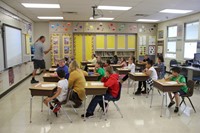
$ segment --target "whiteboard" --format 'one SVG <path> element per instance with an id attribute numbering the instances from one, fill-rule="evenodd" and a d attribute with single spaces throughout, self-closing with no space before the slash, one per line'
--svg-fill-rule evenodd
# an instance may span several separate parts
<path id="1" fill-rule="evenodd" d="M 0 70 L 1 72 L 4 68 L 4 60 L 3 47 L 2 33 L 1 27 L 0 29 Z"/>

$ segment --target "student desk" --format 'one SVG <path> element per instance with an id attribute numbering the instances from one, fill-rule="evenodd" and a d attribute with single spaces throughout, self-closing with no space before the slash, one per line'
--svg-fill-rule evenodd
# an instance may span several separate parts
<path id="1" fill-rule="evenodd" d="M 52 73 L 56 72 L 57 68 L 49 68 L 49 72 Z"/>
<path id="2" fill-rule="evenodd" d="M 52 65 L 51 68 L 57 68 L 57 65 Z"/>
<path id="3" fill-rule="evenodd" d="M 86 66 L 87 64 L 91 64 L 91 62 L 87 61 L 82 61 L 81 64 L 82 66 Z"/>
<path id="4" fill-rule="evenodd" d="M 95 67 L 95 64 L 87 64 L 87 67 Z"/>
<path id="5" fill-rule="evenodd" d="M 170 92 L 176 92 L 181 89 L 179 88 L 184 85 L 182 84 L 178 84 L 177 82 L 173 81 L 166 81 L 162 79 L 163 80 L 155 80 L 153 84 L 153 86 L 162 92 L 163 92 L 163 93 L 162 97 L 163 95 L 161 106 L 161 112 L 160 117 L 162 117 L 162 113 L 164 104 L 164 99 L 166 95 L 166 107 L 167 105 L 167 93 Z M 153 89 L 152 91 L 151 100 L 150 107 L 152 107 L 153 95 Z"/>
<path id="6" fill-rule="evenodd" d="M 88 71 L 90 72 L 94 72 L 95 67 L 88 67 Z"/>
<path id="7" fill-rule="evenodd" d="M 85 76 L 86 81 L 98 81 L 98 78 L 99 76 L 93 74 L 91 75 Z"/>
<path id="8" fill-rule="evenodd" d="M 113 64 L 109 65 L 114 68 L 113 69 L 115 72 L 117 68 L 122 68 L 122 65 L 118 64 Z"/>
<path id="9" fill-rule="evenodd" d="M 116 72 L 121 75 L 124 74 L 126 75 L 127 74 L 132 70 L 125 68 L 118 68 L 117 67 Z"/>
<path id="10" fill-rule="evenodd" d="M 31 94 L 30 101 L 30 124 L 32 121 L 32 100 L 34 96 L 41 96 L 42 98 L 41 113 L 43 110 L 43 97 L 45 96 L 49 97 L 52 96 L 55 91 L 56 91 L 57 87 L 57 83 L 53 82 L 49 83 L 50 82 L 41 82 L 43 83 L 39 83 L 35 85 L 33 85 L 30 87 L 29 88 Z M 48 106 L 48 111 L 49 113 L 48 118 L 50 118 L 51 112 L 50 108 Z M 47 86 L 49 85 L 51 84 L 51 86 Z M 51 124 L 51 121 L 50 122 Z"/>
<path id="11" fill-rule="evenodd" d="M 128 76 L 129 74 L 128 85 L 128 89 L 127 93 L 129 93 L 130 81 L 130 79 L 134 81 L 145 81 L 150 77 L 148 76 L 144 73 L 138 72 L 136 73 L 129 73 Z M 135 89 L 134 87 L 134 91 L 135 93 Z"/>
<path id="12" fill-rule="evenodd" d="M 85 91 L 86 97 L 87 99 L 87 95 L 102 95 L 103 103 L 105 109 L 105 104 L 104 93 L 105 95 L 108 88 L 104 86 L 104 84 L 98 81 L 96 82 L 86 82 Z M 85 113 L 83 114 L 86 114 L 86 100 L 85 98 L 84 105 L 84 109 Z M 84 121 L 86 120 L 84 117 Z"/>
<path id="13" fill-rule="evenodd" d="M 44 83 L 45 82 L 58 82 L 59 80 L 60 79 L 56 76 L 57 77 L 52 77 L 51 74 L 53 73 L 45 73 L 43 76 Z"/>

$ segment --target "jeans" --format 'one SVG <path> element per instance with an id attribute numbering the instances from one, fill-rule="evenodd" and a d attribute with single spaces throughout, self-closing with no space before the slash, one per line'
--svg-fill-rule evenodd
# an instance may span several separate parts
<path id="1" fill-rule="evenodd" d="M 103 108 L 103 100 L 102 96 L 104 95 L 98 95 L 94 97 L 91 101 L 87 109 L 87 113 L 93 113 L 98 103 L 99 105 L 99 106 Z M 104 96 L 104 99 L 109 101 L 115 98 L 110 94 L 106 93 Z"/>

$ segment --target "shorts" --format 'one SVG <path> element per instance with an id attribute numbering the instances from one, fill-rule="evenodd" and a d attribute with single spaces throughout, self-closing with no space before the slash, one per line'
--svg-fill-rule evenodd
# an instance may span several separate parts
<path id="1" fill-rule="evenodd" d="M 40 69 L 38 68 L 42 69 L 45 69 L 46 68 L 45 65 L 45 61 L 43 60 L 33 60 L 34 65 L 34 69 Z"/>
<path id="2" fill-rule="evenodd" d="M 176 93 L 180 94 L 178 95 L 180 96 L 187 94 L 182 90 L 180 90 L 176 92 L 172 92 L 175 94 Z"/>

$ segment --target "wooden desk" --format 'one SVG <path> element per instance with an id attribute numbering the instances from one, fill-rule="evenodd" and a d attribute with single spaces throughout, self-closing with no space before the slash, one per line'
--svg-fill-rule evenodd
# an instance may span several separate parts
<path id="1" fill-rule="evenodd" d="M 44 83 L 45 82 L 58 82 L 60 80 L 58 79 L 60 78 L 56 77 L 49 76 L 53 73 L 45 73 L 43 76 Z"/>
<path id="2" fill-rule="evenodd" d="M 50 67 L 54 68 L 57 68 L 57 65 L 53 65 Z"/>
<path id="3" fill-rule="evenodd" d="M 104 108 L 105 108 L 105 104 L 104 93 L 105 95 L 108 88 L 104 86 L 104 84 L 98 81 L 99 82 L 86 82 L 85 91 L 86 96 L 89 95 L 102 95 L 103 103 Z M 85 98 L 84 105 L 84 109 L 85 113 L 83 114 L 86 114 L 86 100 Z M 84 117 L 84 122 L 86 120 Z"/>
<path id="4" fill-rule="evenodd" d="M 138 72 L 140 73 L 136 72 L 138 73 L 129 73 L 128 76 L 129 74 L 128 84 L 128 88 L 127 93 L 129 93 L 130 81 L 130 79 L 136 81 L 145 81 L 150 77 L 148 76 L 144 73 Z M 135 93 L 135 89 L 134 87 L 134 91 Z"/>
<path id="5" fill-rule="evenodd" d="M 82 66 L 86 66 L 87 64 L 91 64 L 91 62 L 87 61 L 82 61 L 81 64 Z"/>
<path id="6" fill-rule="evenodd" d="M 121 68 L 117 68 L 116 71 L 117 73 L 121 75 L 121 74 L 125 74 L 125 75 L 129 73 L 130 72 L 132 71 L 129 69 Z"/>
<path id="7" fill-rule="evenodd" d="M 122 65 L 118 64 L 113 64 L 109 65 L 114 68 L 113 69 L 115 72 L 117 68 L 122 68 Z"/>
<path id="8" fill-rule="evenodd" d="M 182 84 L 178 84 L 177 82 L 173 81 L 166 81 L 162 79 L 163 80 L 158 80 L 154 81 L 153 86 L 162 92 L 163 92 L 163 96 L 161 106 L 161 112 L 160 117 L 162 117 L 162 113 L 164 104 L 164 99 L 166 95 L 166 107 L 167 105 L 167 93 L 170 92 L 176 92 L 180 90 L 180 86 L 181 87 L 184 85 Z M 152 107 L 153 95 L 153 89 L 152 91 L 151 100 L 150 107 Z"/>
<path id="9" fill-rule="evenodd" d="M 56 68 L 49 68 L 49 72 L 52 73 L 53 73 L 58 69 Z"/>
<path id="10" fill-rule="evenodd" d="M 44 96 L 48 96 L 48 97 L 52 96 L 55 91 L 56 91 L 57 87 L 57 83 L 53 82 L 49 83 L 50 82 L 41 82 L 43 83 L 39 83 L 35 85 L 33 85 L 30 87 L 29 88 L 31 94 L 30 101 L 30 124 L 32 121 L 32 100 L 34 96 L 41 96 L 42 98 L 41 113 L 43 110 L 43 98 Z M 51 112 L 50 108 L 48 106 L 49 112 L 48 118 L 50 118 Z M 49 87 L 47 86 L 45 87 L 44 85 L 48 85 L 46 84 L 50 84 L 53 85 Z"/>
<path id="11" fill-rule="evenodd" d="M 95 64 L 87 64 L 88 67 L 95 67 Z"/>
<path id="12" fill-rule="evenodd" d="M 93 74 L 91 75 L 85 76 L 86 81 L 98 81 L 98 78 L 99 76 Z"/>
<path id="13" fill-rule="evenodd" d="M 94 72 L 95 67 L 88 67 L 88 71 L 90 72 Z"/>

